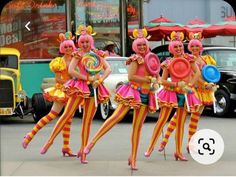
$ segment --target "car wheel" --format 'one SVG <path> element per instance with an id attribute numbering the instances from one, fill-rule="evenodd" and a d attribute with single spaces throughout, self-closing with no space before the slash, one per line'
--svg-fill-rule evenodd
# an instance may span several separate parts
<path id="1" fill-rule="evenodd" d="M 111 111 L 110 108 L 110 102 L 106 102 L 108 103 L 103 103 L 99 104 L 98 113 L 99 111 L 99 117 L 100 117 L 104 120 L 106 120 L 109 116 Z"/>
<path id="2" fill-rule="evenodd" d="M 47 106 L 42 93 L 37 93 L 32 96 L 32 101 L 33 115 L 34 121 L 37 123 L 41 118 L 47 114 Z"/>
<path id="3" fill-rule="evenodd" d="M 215 93 L 216 103 L 216 111 L 215 115 L 221 117 L 227 115 L 229 111 L 230 105 L 230 98 L 226 91 L 219 89 L 221 90 L 217 90 Z"/>

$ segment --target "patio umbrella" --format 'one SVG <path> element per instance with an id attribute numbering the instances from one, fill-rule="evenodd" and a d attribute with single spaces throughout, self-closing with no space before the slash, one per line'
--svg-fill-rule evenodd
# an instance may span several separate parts
<path id="1" fill-rule="evenodd" d="M 150 21 L 147 25 L 147 29 L 150 35 L 152 36 L 150 40 L 155 41 L 164 40 L 168 38 L 166 37 L 170 35 L 172 31 L 181 32 L 185 32 L 184 25 L 177 23 L 170 19 L 162 16 L 160 16 L 160 17 Z"/>
<path id="2" fill-rule="evenodd" d="M 202 30 L 206 28 L 207 28 L 211 25 L 209 24 L 207 24 L 204 20 L 197 18 L 196 18 L 192 20 L 187 23 L 184 27 L 185 31 L 186 31 L 186 35 L 189 36 L 189 33 L 191 32 L 195 33 L 204 31 Z"/>
<path id="3" fill-rule="evenodd" d="M 134 29 L 139 29 L 139 24 L 138 20 L 134 20 L 136 21 L 129 21 L 128 24 L 128 34 L 131 34 Z"/>
<path id="4" fill-rule="evenodd" d="M 218 35 L 225 36 L 235 36 L 236 34 L 236 22 L 234 17 L 234 21 L 233 18 L 227 18 L 225 21 L 219 22 L 215 24 L 210 26 L 207 28 L 203 29 L 203 36 L 207 36 L 209 37 Z"/>

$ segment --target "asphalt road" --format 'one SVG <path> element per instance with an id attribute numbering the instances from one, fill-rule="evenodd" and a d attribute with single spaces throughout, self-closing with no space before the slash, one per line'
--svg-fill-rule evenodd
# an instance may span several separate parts
<path id="1" fill-rule="evenodd" d="M 26 150 L 22 148 L 21 143 L 25 134 L 30 131 L 34 124 L 31 116 L 27 116 L 25 119 L 13 118 L 5 118 L 1 120 L 1 175 L 12 176 L 23 176 L 32 175 L 42 176 L 46 175 L 67 176 L 74 175 L 79 176 L 84 175 L 95 176 L 99 175 L 106 176 L 117 175 L 115 176 L 146 175 L 144 176 L 153 175 L 158 176 L 167 175 L 176 176 L 189 175 L 193 176 L 198 175 L 210 176 L 227 175 L 236 175 L 235 166 L 236 168 L 236 142 L 235 138 L 236 132 L 236 118 L 217 118 L 206 116 L 202 117 L 199 124 L 199 129 L 211 129 L 217 131 L 223 137 L 225 145 L 225 150 L 223 155 L 219 161 L 211 165 L 202 165 L 193 160 L 190 155 L 186 153 L 187 134 L 188 118 L 185 125 L 185 133 L 183 145 L 183 149 L 184 155 L 188 158 L 188 162 L 175 161 L 173 155 L 175 147 L 174 144 L 174 137 L 172 135 L 166 148 L 166 160 L 163 154 L 157 151 L 160 139 L 150 158 L 147 158 L 143 155 L 147 147 L 151 137 L 152 131 L 156 121 L 155 119 L 148 119 L 143 126 L 137 161 L 138 171 L 131 171 L 127 164 L 127 159 L 130 152 L 130 138 L 132 125 L 130 121 L 123 121 L 117 125 L 103 137 L 98 142 L 93 150 L 88 156 L 89 163 L 86 165 L 81 164 L 79 158 L 63 157 L 61 153 L 62 141 L 62 136 L 58 135 L 53 145 L 44 156 L 39 153 L 41 148 L 46 141 L 56 121 L 52 122 L 39 132 Z M 71 148 L 76 154 L 80 147 L 80 137 L 81 119 L 77 117 L 73 119 L 71 138 Z M 99 128 L 104 121 L 96 119 L 92 122 L 91 137 Z"/>

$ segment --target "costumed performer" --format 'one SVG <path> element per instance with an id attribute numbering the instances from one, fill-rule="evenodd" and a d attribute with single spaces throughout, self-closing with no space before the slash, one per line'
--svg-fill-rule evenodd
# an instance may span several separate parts
<path id="1" fill-rule="evenodd" d="M 197 81 L 194 85 L 194 89 L 196 90 L 195 94 L 196 93 L 198 98 L 202 103 L 201 108 L 200 106 L 199 111 L 191 113 L 191 115 L 188 130 L 188 142 L 189 144 L 191 138 L 196 131 L 198 126 L 199 119 L 203 111 L 205 106 L 208 106 L 213 104 L 213 99 L 212 95 L 213 89 L 214 84 L 206 82 L 202 77 L 199 77 Z M 203 48 L 202 43 L 203 37 L 202 39 L 202 35 L 199 31 L 199 33 L 190 33 L 189 36 L 190 41 L 189 41 L 188 45 L 188 49 L 195 57 L 195 61 L 200 71 L 202 71 L 202 69 L 206 64 L 216 65 L 215 61 L 212 57 L 208 55 L 202 56 L 201 55 Z M 176 127 L 176 113 L 171 119 L 169 123 L 163 139 L 159 148 L 159 152 L 163 151 L 168 141 L 169 137 L 173 131 Z M 187 144 L 187 150 L 189 153 L 189 147 Z"/>
<path id="2" fill-rule="evenodd" d="M 26 149 L 28 145 L 34 137 L 38 132 L 41 129 L 47 124 L 51 121 L 56 118 L 63 108 L 68 99 L 68 98 L 63 89 L 64 88 L 63 84 L 67 82 L 71 77 L 68 72 L 68 68 L 70 63 L 72 59 L 72 54 L 76 49 L 73 40 L 72 33 L 70 32 L 66 32 L 65 34 L 61 33 L 59 35 L 60 46 L 59 49 L 60 53 L 64 54 L 64 56 L 62 57 L 57 57 L 50 62 L 49 66 L 51 71 L 55 73 L 55 77 L 56 83 L 54 87 L 51 87 L 44 90 L 44 98 L 49 101 L 53 103 L 52 107 L 49 113 L 45 116 L 40 119 L 30 132 L 26 134 L 22 143 L 22 147 Z M 73 115 L 71 115 L 71 116 L 68 120 L 63 128 L 62 134 L 63 136 L 63 146 L 62 151 L 64 157 L 67 154 L 69 156 L 77 156 L 73 154 L 69 145 L 71 124 Z"/>
<path id="3" fill-rule="evenodd" d="M 176 137 L 175 135 L 176 150 L 174 156 L 176 160 L 187 161 L 187 160 L 182 154 L 182 142 L 184 130 L 184 123 L 186 119 L 187 113 L 186 107 L 188 107 L 191 112 L 198 112 L 201 103 L 194 94 L 191 88 L 196 81 L 200 74 L 200 72 L 194 60 L 193 56 L 185 54 L 184 49 L 183 43 L 184 35 L 182 32 L 176 32 L 172 31 L 168 50 L 174 56 L 171 58 L 167 58 L 161 65 L 163 71 L 161 79 L 161 82 L 164 88 L 160 90 L 158 94 L 158 99 L 161 110 L 159 114 L 158 120 L 154 128 L 152 137 L 148 148 L 145 153 L 146 158 L 150 156 L 158 139 L 165 124 L 166 123 L 173 108 L 176 108 Z M 194 77 L 190 77 L 190 73 L 191 71 Z M 167 80 L 170 75 L 171 81 Z"/>
<path id="4" fill-rule="evenodd" d="M 89 136 L 90 130 L 90 126 L 97 109 L 95 105 L 94 88 L 98 92 L 97 99 L 99 103 L 108 102 L 110 94 L 103 84 L 103 82 L 108 76 L 111 72 L 110 66 L 104 58 L 104 52 L 99 50 L 95 49 L 94 44 L 94 38 L 91 36 L 97 34 L 93 32 L 91 25 L 87 27 L 80 25 L 77 34 L 81 36 L 78 38 L 78 43 L 80 50 L 77 52 L 75 52 L 69 67 L 69 73 L 76 79 L 71 79 L 65 84 L 66 92 L 69 98 L 64 111 L 62 115 L 57 122 L 51 135 L 47 142 L 41 150 L 41 154 L 45 154 L 49 148 L 52 144 L 54 140 L 63 127 L 67 121 L 75 112 L 79 105 L 83 105 L 83 113 L 81 133 L 81 147 L 76 157 L 80 157 L 81 163 L 85 164 L 89 162 L 86 161 L 86 155 L 82 152 L 87 143 Z M 94 68 L 96 70 L 101 70 L 101 66 L 104 71 L 103 75 L 98 74 L 94 76 L 90 76 L 87 71 L 92 68 L 87 68 L 87 66 L 95 65 Z M 87 62 L 87 58 L 91 58 L 92 59 Z M 75 68 L 78 67 L 78 70 Z"/>
<path id="5" fill-rule="evenodd" d="M 137 154 L 141 131 L 142 125 L 149 110 L 151 113 L 156 111 L 155 97 L 154 93 L 157 88 L 157 81 L 159 74 L 160 64 L 159 60 L 156 55 L 150 52 L 149 47 L 148 39 L 149 37 L 146 29 L 135 29 L 133 32 L 133 40 L 132 48 L 136 54 L 134 54 L 127 59 L 126 65 L 129 65 L 128 70 L 128 80 L 130 81 L 122 85 L 116 90 L 115 100 L 118 104 L 118 106 L 114 112 L 103 124 L 87 146 L 84 151 L 87 155 L 90 152 L 98 140 L 115 125 L 124 118 L 127 112 L 132 108 L 134 109 L 132 130 L 131 141 L 132 147 L 130 155 L 128 159 L 128 165 L 130 165 L 132 170 L 137 170 L 136 164 L 136 160 Z M 148 56 L 151 56 L 149 61 Z M 151 86 L 153 85 L 153 91 Z"/>

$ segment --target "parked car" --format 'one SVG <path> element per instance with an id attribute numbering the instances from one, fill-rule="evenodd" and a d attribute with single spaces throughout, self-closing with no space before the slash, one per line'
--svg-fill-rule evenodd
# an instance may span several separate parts
<path id="1" fill-rule="evenodd" d="M 235 102 L 236 104 L 236 52 L 236 48 L 228 47 L 205 47 L 203 53 L 204 56 L 206 54 L 211 56 L 215 59 L 217 63 L 217 67 L 218 67 L 221 73 L 221 78 L 219 82 L 217 83 L 219 87 L 215 94 L 216 102 L 216 113 L 214 113 L 218 116 L 233 115 L 236 117 L 236 112 L 235 114 L 234 110 L 236 107 Z"/>
<path id="2" fill-rule="evenodd" d="M 29 100 L 27 96 L 26 97 L 26 93 L 22 88 L 20 77 L 21 76 L 20 67 L 20 53 L 17 49 L 13 48 L 0 48 L 0 116 L 9 116 L 16 115 L 22 118 L 27 112 L 28 114 L 28 106 Z"/>
<path id="3" fill-rule="evenodd" d="M 104 84 L 111 94 L 111 96 L 109 102 L 101 104 L 98 105 L 98 108 L 97 115 L 103 119 L 107 119 L 108 117 L 117 106 L 117 103 L 114 101 L 115 91 L 117 87 L 127 81 L 128 75 L 127 67 L 126 67 L 125 63 L 126 57 L 107 57 L 106 59 L 110 65 L 112 72 L 104 82 Z M 47 88 L 52 87 L 55 83 L 55 79 L 53 78 L 44 78 L 42 83 L 41 85 L 41 89 L 43 90 Z M 41 103 L 39 111 L 34 111 L 38 114 L 42 113 L 43 107 L 44 109 L 47 103 L 48 102 L 44 103 L 43 101 L 40 101 Z M 37 101 L 38 99 L 42 100 L 43 99 L 43 95 L 41 93 L 37 93 Z"/>
<path id="4" fill-rule="evenodd" d="M 236 63 L 236 48 L 230 47 L 219 46 L 209 45 L 205 45 L 204 48 L 202 55 L 210 55 L 215 59 L 217 63 L 217 67 L 218 67 L 221 73 L 221 80 L 216 84 L 220 86 L 216 92 L 215 91 L 216 103 L 216 113 L 213 114 L 220 117 L 221 117 L 229 115 L 235 115 L 234 111 L 236 107 L 234 103 L 236 102 L 236 67 L 235 69 Z M 168 45 L 163 45 L 157 47 L 152 50 L 153 53 L 157 54 L 161 61 L 161 62 L 165 60 L 166 58 L 171 56 L 168 50 Z M 185 51 L 188 52 L 187 48 L 187 44 L 184 44 Z"/>
<path id="5" fill-rule="evenodd" d="M 127 57 L 107 57 L 106 59 L 110 65 L 112 72 L 104 82 L 104 84 L 109 91 L 110 91 L 111 95 L 110 99 L 108 103 L 100 104 L 98 110 L 99 108 L 98 112 L 100 115 L 104 120 L 108 118 L 116 107 L 117 107 L 117 103 L 114 101 L 115 93 L 116 89 L 125 82 L 127 81 L 128 77 L 128 72 L 127 68 L 125 64 Z"/>

